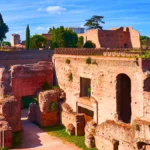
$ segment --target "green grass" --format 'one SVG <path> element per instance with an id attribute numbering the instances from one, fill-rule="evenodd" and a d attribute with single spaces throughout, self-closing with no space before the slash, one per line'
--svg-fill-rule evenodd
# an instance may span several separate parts
<path id="1" fill-rule="evenodd" d="M 13 140 L 12 147 L 15 148 L 16 148 L 21 145 L 22 141 L 22 131 L 18 132 L 13 133 Z"/>
<path id="2" fill-rule="evenodd" d="M 60 126 L 52 126 L 54 127 L 49 127 L 43 128 L 47 133 L 48 131 L 48 134 L 58 137 L 65 141 L 72 143 L 73 143 L 80 148 L 84 150 L 97 150 L 96 148 L 92 148 L 90 149 L 86 147 L 84 143 L 85 139 L 85 137 L 83 136 L 71 136 L 66 133 L 65 128 L 66 127 Z"/>

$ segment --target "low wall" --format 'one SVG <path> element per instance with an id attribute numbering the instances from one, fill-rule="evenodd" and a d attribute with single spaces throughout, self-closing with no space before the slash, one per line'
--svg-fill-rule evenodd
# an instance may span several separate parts
<path id="1" fill-rule="evenodd" d="M 41 51 L 37 50 L 24 50 L 22 51 L 0 51 L 0 66 L 11 65 L 19 64 L 23 64 L 36 63 L 40 61 L 51 61 L 53 53 L 53 51 L 49 50 L 45 50 Z"/>

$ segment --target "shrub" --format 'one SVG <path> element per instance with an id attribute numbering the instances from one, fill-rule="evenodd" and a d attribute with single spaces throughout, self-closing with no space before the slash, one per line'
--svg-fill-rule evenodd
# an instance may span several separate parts
<path id="1" fill-rule="evenodd" d="M 36 104 L 39 104 L 38 99 L 39 98 L 35 97 L 33 99 Z"/>
<path id="2" fill-rule="evenodd" d="M 42 88 L 44 91 L 49 90 L 51 89 L 50 85 L 46 82 L 44 82 L 42 86 Z"/>
<path id="3" fill-rule="evenodd" d="M 71 72 L 68 77 L 69 79 L 69 81 L 73 81 L 73 76 Z"/>
<path id="4" fill-rule="evenodd" d="M 0 148 L 0 150 L 8 150 L 8 148 Z"/>
<path id="5" fill-rule="evenodd" d="M 90 57 L 86 59 L 86 64 L 91 64 L 91 58 Z"/>
<path id="6" fill-rule="evenodd" d="M 66 64 L 70 64 L 71 61 L 68 59 L 66 60 Z"/>
<path id="7" fill-rule="evenodd" d="M 51 101 L 53 102 L 50 102 L 50 109 L 49 107 L 50 111 L 54 111 L 58 109 L 58 105 L 55 101 Z"/>
<path id="8" fill-rule="evenodd" d="M 96 46 L 92 41 L 88 41 L 84 44 L 84 48 L 96 48 Z"/>

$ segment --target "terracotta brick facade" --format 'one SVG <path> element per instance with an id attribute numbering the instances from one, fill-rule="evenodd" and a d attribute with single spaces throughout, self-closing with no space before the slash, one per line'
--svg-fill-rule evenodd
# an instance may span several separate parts
<path id="1" fill-rule="evenodd" d="M 96 48 L 139 48 L 141 47 L 140 40 L 140 36 L 139 32 L 135 30 L 131 27 L 126 27 L 128 28 L 119 27 L 121 28 L 115 28 L 108 30 L 96 30 L 98 29 L 87 30 L 87 32 L 86 33 L 78 34 L 79 37 L 82 36 L 84 37 L 84 43 L 89 40 L 96 44 Z"/>
<path id="2" fill-rule="evenodd" d="M 94 122 L 98 124 L 95 129 L 96 129 L 96 133 L 94 136 L 95 144 L 98 149 L 116 150 L 115 146 L 120 150 L 126 149 L 129 150 L 139 149 L 139 147 L 144 147 L 148 149 L 150 144 L 148 127 L 150 123 L 148 120 L 150 119 L 150 105 L 149 101 L 150 97 L 150 60 L 142 60 L 141 58 L 125 57 L 117 57 L 117 52 L 112 58 L 112 55 L 100 56 L 91 56 L 71 54 L 67 53 L 66 55 L 55 54 L 53 58 L 56 74 L 56 78 L 59 86 L 65 91 L 66 95 L 66 102 L 73 108 L 73 112 L 79 112 L 79 107 L 82 107 L 84 112 L 93 117 Z M 85 98 L 81 97 L 81 78 L 90 79 L 90 85 L 91 89 L 90 93 L 90 97 Z M 92 136 L 85 133 L 87 138 L 86 139 L 86 144 L 92 142 Z M 87 64 L 87 60 L 90 56 L 91 61 L 90 64 Z M 125 97 L 126 101 L 120 103 L 121 99 L 125 99 L 122 97 Z M 70 64 L 66 64 L 66 60 L 70 60 Z M 72 79 L 70 82 L 69 75 L 72 74 Z M 127 102 L 128 98 L 130 101 Z"/>

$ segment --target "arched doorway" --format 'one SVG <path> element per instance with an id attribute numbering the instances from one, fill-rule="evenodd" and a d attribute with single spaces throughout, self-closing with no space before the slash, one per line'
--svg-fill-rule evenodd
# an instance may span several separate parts
<path id="1" fill-rule="evenodd" d="M 131 119 L 132 112 L 131 111 L 131 81 L 129 77 L 125 74 L 119 74 L 117 77 L 116 91 L 117 105 L 118 120 L 122 121 L 126 123 L 130 123 Z"/>

